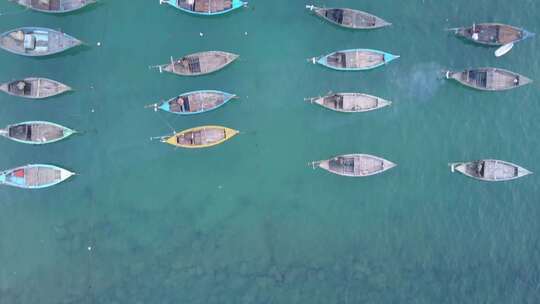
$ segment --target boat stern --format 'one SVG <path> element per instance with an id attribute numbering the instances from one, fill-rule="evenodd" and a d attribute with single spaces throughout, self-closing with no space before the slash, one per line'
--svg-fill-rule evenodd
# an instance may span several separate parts
<path id="1" fill-rule="evenodd" d="M 534 37 L 535 35 L 535 33 L 527 31 L 528 30 L 522 29 L 522 39 L 520 40 L 523 40 Z"/>
<path id="2" fill-rule="evenodd" d="M 0 184 L 5 184 L 6 182 L 6 172 L 0 172 Z"/>
<path id="3" fill-rule="evenodd" d="M 224 127 L 225 131 L 226 139 L 229 139 L 240 133 L 238 130 L 230 129 L 232 128 L 228 128 Z"/>
<path id="4" fill-rule="evenodd" d="M 520 167 L 518 167 L 517 177 L 522 177 L 533 174 L 534 173 L 524 168 Z"/>
<path id="5" fill-rule="evenodd" d="M 232 3 L 232 9 L 236 9 L 242 7 L 247 7 L 248 3 L 248 2 L 243 1 L 239 0 L 233 0 Z"/>
<path id="6" fill-rule="evenodd" d="M 64 181 L 75 175 L 75 173 L 65 169 L 61 168 L 59 168 L 60 172 L 60 182 Z"/>
<path id="7" fill-rule="evenodd" d="M 397 59 L 401 57 L 399 55 L 395 55 L 388 53 L 384 53 L 384 60 L 386 64 L 391 63 L 389 62 L 393 61 Z"/>
<path id="8" fill-rule="evenodd" d="M 63 134 L 65 139 L 66 138 L 74 134 L 78 133 L 77 131 L 69 128 L 64 128 Z"/>
<path id="9" fill-rule="evenodd" d="M 167 112 L 171 112 L 170 110 L 170 106 L 168 102 L 164 102 L 160 104 L 157 108 Z"/>
<path id="10" fill-rule="evenodd" d="M 170 5 L 174 7 L 177 7 L 175 1 L 173 0 L 159 0 L 159 4 L 162 5 L 162 4 L 166 4 Z"/>

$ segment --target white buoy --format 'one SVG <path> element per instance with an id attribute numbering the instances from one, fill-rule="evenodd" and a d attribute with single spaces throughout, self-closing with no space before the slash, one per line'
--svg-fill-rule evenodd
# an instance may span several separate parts
<path id="1" fill-rule="evenodd" d="M 88 251 L 91 251 L 93 249 L 91 248 L 93 247 L 89 246 L 87 247 Z"/>
<path id="2" fill-rule="evenodd" d="M 97 45 L 98 47 L 101 46 L 101 42 L 97 42 Z"/>
<path id="3" fill-rule="evenodd" d="M 91 109 L 91 113 L 94 113 L 96 111 L 93 109 Z"/>
<path id="4" fill-rule="evenodd" d="M 199 33 L 200 37 L 203 37 L 205 35 L 201 32 Z"/>
<path id="5" fill-rule="evenodd" d="M 247 36 L 248 34 L 247 30 L 244 34 L 245 35 Z"/>

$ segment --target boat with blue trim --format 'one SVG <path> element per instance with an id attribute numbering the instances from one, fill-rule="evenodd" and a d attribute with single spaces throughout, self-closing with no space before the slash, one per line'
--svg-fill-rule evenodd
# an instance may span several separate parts
<path id="1" fill-rule="evenodd" d="M 41 164 L 32 164 L 0 172 L 0 185 L 4 185 L 27 189 L 42 189 L 56 185 L 66 180 L 76 174 L 65 169 L 53 165 Z"/>
<path id="2" fill-rule="evenodd" d="M 62 140 L 76 133 L 76 131 L 55 123 L 44 121 L 29 121 L 11 125 L 9 125 L 5 129 L 0 129 L 0 136 L 5 137 L 17 142 L 27 144 L 40 145 L 52 143 Z"/>
<path id="3" fill-rule="evenodd" d="M 4 33 L 0 35 L 0 47 L 7 51 L 24 56 L 44 56 L 56 54 L 77 46 L 82 45 L 81 41 L 62 32 L 46 28 L 38 27 L 22 27 Z"/>
<path id="4" fill-rule="evenodd" d="M 163 102 L 152 104 L 145 107 L 148 108 L 154 108 L 155 111 L 160 110 L 175 114 L 186 115 L 198 114 L 214 110 L 222 106 L 233 98 L 237 98 L 237 95 L 215 90 L 198 90 L 200 91 L 187 92 Z"/>
<path id="5" fill-rule="evenodd" d="M 246 7 L 248 3 L 240 0 L 160 0 L 159 4 L 168 4 L 178 9 L 188 13 L 199 15 L 218 15 L 227 13 L 242 7 Z"/>
<path id="6" fill-rule="evenodd" d="M 347 50 L 337 51 L 326 55 L 309 59 L 313 64 L 319 64 L 335 70 L 346 71 L 357 71 L 373 69 L 387 64 L 400 57 L 400 56 L 376 50 L 368 49 L 351 49 Z"/>

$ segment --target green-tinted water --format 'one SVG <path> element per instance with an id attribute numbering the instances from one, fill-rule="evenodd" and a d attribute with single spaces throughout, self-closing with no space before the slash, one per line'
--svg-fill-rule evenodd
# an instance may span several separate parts
<path id="1" fill-rule="evenodd" d="M 55 17 L 32 12 L 0 16 L 1 31 L 28 24 L 58 28 L 89 43 L 87 47 L 45 59 L 28 59 L 0 51 L 1 81 L 33 75 L 56 79 L 76 88 L 76 92 L 39 103 L 1 95 L 0 125 L 34 119 L 53 121 L 88 133 L 51 146 L 33 147 L 0 140 L 0 169 L 28 163 L 53 163 L 76 171 L 81 175 L 52 189 L 36 192 L 0 188 L 0 303 L 511 303 L 538 303 L 540 299 L 540 189 L 536 174 L 511 183 L 483 183 L 449 172 L 447 162 L 485 158 L 509 160 L 538 173 L 540 96 L 538 83 L 504 93 L 480 93 L 437 78 L 440 69 L 491 66 L 506 68 L 539 80 L 538 37 L 519 44 L 509 55 L 496 60 L 491 49 L 468 44 L 444 32 L 444 28 L 484 21 L 497 21 L 518 25 L 538 33 L 540 2 L 531 0 L 432 1 L 327 1 L 313 4 L 360 8 L 392 21 L 393 27 L 370 32 L 355 32 L 334 27 L 307 12 L 302 1 L 253 1 L 247 9 L 214 18 L 194 17 L 153 1 L 104 1 L 79 13 Z M 242 59 L 216 74 L 195 78 L 183 78 L 150 70 L 146 66 L 167 62 L 169 57 L 215 48 L 240 54 Z M 218 89 L 238 94 L 241 98 L 211 113 L 190 117 L 179 117 L 142 108 L 146 104 L 196 89 Z M 353 152 L 373 153 L 398 163 L 397 168 L 371 179 L 349 179 L 309 169 L 307 162 Z M 399 60 L 372 72 L 342 73 L 309 64 L 304 59 L 337 50 L 360 47 L 378 49 L 401 55 Z M 210 150 L 185 151 L 148 140 L 152 137 L 203 124 L 222 124 L 245 133 Z M 394 101 L 392 108 L 360 115 L 341 115 L 304 102 L 303 98 L 331 91 L 362 91 Z M 2 12 L 19 10 L 6 0 L 0 6 Z"/>

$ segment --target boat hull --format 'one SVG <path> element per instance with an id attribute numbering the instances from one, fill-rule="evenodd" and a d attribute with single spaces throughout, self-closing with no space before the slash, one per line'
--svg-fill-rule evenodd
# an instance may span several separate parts
<path id="1" fill-rule="evenodd" d="M 239 56 L 235 54 L 221 51 L 206 51 L 208 52 L 203 52 L 187 55 L 177 60 L 171 59 L 171 63 L 157 66 L 161 72 L 167 72 L 182 76 L 200 76 L 213 73 L 223 69 L 236 60 Z"/>
<path id="2" fill-rule="evenodd" d="M 160 0 L 160 4 L 167 4 L 180 10 L 191 14 L 205 16 L 210 16 L 226 14 L 242 7 L 247 6 L 247 2 L 242 1 L 238 0 L 232 0 L 229 8 L 214 10 L 212 10 L 211 5 L 208 5 L 208 11 L 199 11 L 178 5 L 178 0 Z"/>
<path id="3" fill-rule="evenodd" d="M 531 83 L 532 80 L 524 76 L 507 70 L 495 68 L 479 68 L 477 69 L 470 69 L 456 72 L 450 71 L 446 71 L 446 78 L 454 80 L 461 84 L 474 89 L 485 91 L 502 91 L 517 88 Z"/>
<path id="4" fill-rule="evenodd" d="M 220 91 L 212 90 L 201 90 L 199 91 L 187 92 L 169 100 L 156 105 L 158 109 L 171 113 L 179 115 L 192 115 L 199 114 L 215 110 L 221 107 L 231 100 L 236 95 Z"/>
<path id="5" fill-rule="evenodd" d="M 8 83 L 0 84 L 0 90 L 10 95 L 30 99 L 43 99 L 51 97 L 62 94 L 73 89 L 66 85 L 56 81 L 50 79 L 44 78 L 30 77 L 24 79 L 12 81 Z M 19 87 L 19 84 L 23 84 L 22 88 Z"/>
<path id="6" fill-rule="evenodd" d="M 348 154 L 334 157 L 333 159 L 319 161 L 312 163 L 313 168 L 318 167 L 334 174 L 347 177 L 367 177 L 382 173 L 397 166 L 397 165 L 389 161 L 379 157 L 367 154 Z"/>
<path id="7" fill-rule="evenodd" d="M 345 28 L 359 30 L 376 29 L 392 25 L 392 24 L 376 16 L 363 11 L 345 8 L 320 8 L 310 5 L 312 6 L 305 6 L 321 18 L 335 25 Z"/>
<path id="8" fill-rule="evenodd" d="M 18 55 L 32 57 L 48 56 L 60 53 L 82 44 L 82 42 L 75 38 L 64 33 L 51 29 L 39 27 L 22 27 L 6 32 L 0 35 L 0 47 L 7 51 Z"/>
<path id="9" fill-rule="evenodd" d="M 34 145 L 41 145 L 54 143 L 63 140 L 76 133 L 74 130 L 55 123 L 44 121 L 27 121 L 12 125 L 7 126 L 6 129 L 0 131 L 0 135 L 20 143 Z"/>
<path id="10" fill-rule="evenodd" d="M 499 23 L 481 23 L 479 24 L 475 24 L 470 27 L 462 27 L 453 29 L 454 33 L 459 37 L 475 43 L 490 46 L 500 46 L 520 42 L 535 35 L 521 28 Z"/>
<path id="11" fill-rule="evenodd" d="M 515 180 L 533 173 L 515 164 L 508 162 L 499 160 L 487 159 L 485 160 L 481 160 L 469 162 L 451 164 L 451 171 L 453 172 L 457 171 L 464 175 L 478 180 L 492 182 L 506 181 Z"/>
<path id="12" fill-rule="evenodd" d="M 382 66 L 400 57 L 400 56 L 376 50 L 368 49 L 351 49 L 347 50 L 344 50 L 331 53 L 327 55 L 312 59 L 313 63 L 317 63 L 331 69 L 342 71 L 362 71 L 374 69 Z"/>
<path id="13" fill-rule="evenodd" d="M 13 0 L 18 4 L 33 10 L 45 13 L 56 14 L 60 14 L 73 12 L 81 9 L 97 1 L 93 0 L 49 0 L 49 5 L 43 5 L 39 2 L 31 0 Z"/>
<path id="14" fill-rule="evenodd" d="M 336 94 L 331 94 L 321 97 L 310 99 L 311 103 L 317 104 L 327 109 L 338 112 L 347 113 L 356 113 L 367 112 L 377 110 L 391 105 L 391 102 L 375 96 L 361 93 L 334 93 Z"/>
<path id="15" fill-rule="evenodd" d="M 185 130 L 174 135 L 163 139 L 162 142 L 178 147 L 192 149 L 203 148 L 207 148 L 218 145 L 230 139 L 239 133 L 239 131 L 221 126 L 202 126 Z"/>
<path id="16" fill-rule="evenodd" d="M 43 164 L 33 164 L 12 169 L 0 172 L 0 184 L 25 189 L 42 189 L 54 186 L 66 180 L 75 174 L 74 173 L 62 168 L 56 166 Z"/>

